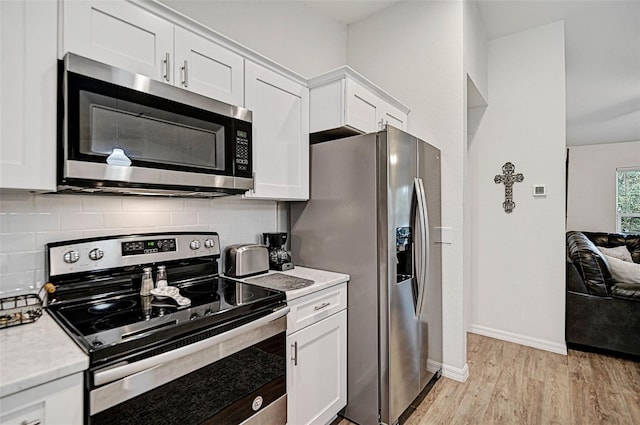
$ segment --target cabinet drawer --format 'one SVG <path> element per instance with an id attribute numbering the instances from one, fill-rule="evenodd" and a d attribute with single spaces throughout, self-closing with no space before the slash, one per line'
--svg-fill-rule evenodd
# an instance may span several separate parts
<path id="1" fill-rule="evenodd" d="M 344 309 L 347 307 L 347 298 L 346 283 L 341 284 L 294 300 L 288 303 L 291 309 L 290 313 L 287 316 L 287 335 L 291 334 L 295 332 Z"/>

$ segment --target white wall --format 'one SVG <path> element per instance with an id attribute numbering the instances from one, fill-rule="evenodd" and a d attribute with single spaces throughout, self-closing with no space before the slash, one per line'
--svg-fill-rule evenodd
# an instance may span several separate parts
<path id="1" fill-rule="evenodd" d="M 210 200 L 178 199 L 147 197 L 130 197 L 87 195 L 34 195 L 26 193 L 4 193 L 0 194 L 0 296 L 23 292 L 31 292 L 40 288 L 44 281 L 44 245 L 50 242 L 107 235 L 128 234 L 140 232 L 187 231 L 218 231 L 222 246 L 244 242 L 261 242 L 261 232 L 288 231 L 282 225 L 275 201 L 244 200 L 236 196 Z"/>
<path id="2" fill-rule="evenodd" d="M 290 1 L 213 1 L 191 0 L 161 0 L 159 1 L 245 46 L 308 78 L 313 77 L 343 65 L 347 62 L 347 26 L 325 17 L 301 3 Z"/>
<path id="3" fill-rule="evenodd" d="M 472 233 L 471 331 L 555 352 L 565 353 L 564 330 L 565 271 L 564 215 L 565 185 L 565 117 L 564 23 L 552 24 L 493 40 L 488 43 L 488 74 L 489 104 L 474 139 L 469 147 L 469 170 L 471 183 Z M 495 184 L 494 176 L 502 173 L 501 168 L 506 161 L 514 162 L 517 172 L 524 173 L 524 182 L 514 184 L 515 210 L 509 214 L 503 211 L 504 186 Z M 547 184 L 547 197 L 533 198 L 532 184 Z"/>
<path id="4" fill-rule="evenodd" d="M 463 101 L 462 2 L 401 2 L 349 27 L 348 38 L 348 64 L 411 107 L 408 131 L 442 150 L 442 226 L 453 228 L 453 243 L 443 245 L 443 303 L 444 375 L 459 380 L 465 380 L 468 372 L 466 364 L 466 343 L 463 314 L 463 204 Z"/>
<path id="5" fill-rule="evenodd" d="M 616 167 L 640 167 L 640 141 L 636 142 L 613 143 L 579 146 L 573 146 L 569 148 L 568 192 L 567 207 L 567 230 L 606 232 L 616 232 Z"/>

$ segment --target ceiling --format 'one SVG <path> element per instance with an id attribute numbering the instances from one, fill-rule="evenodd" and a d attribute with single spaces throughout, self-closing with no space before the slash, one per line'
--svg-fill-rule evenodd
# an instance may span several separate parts
<path id="1" fill-rule="evenodd" d="M 579 145 L 631 141 L 640 141 L 640 0 L 600 0 L 596 1 L 580 0 L 541 0 L 535 1 L 513 0 L 478 0 L 479 6 L 488 39 L 496 38 L 560 20 L 565 20 L 567 141 L 567 145 Z M 317 0 L 303 2 L 333 20 L 347 24 L 354 23 L 393 5 L 398 1 L 356 0 Z"/>

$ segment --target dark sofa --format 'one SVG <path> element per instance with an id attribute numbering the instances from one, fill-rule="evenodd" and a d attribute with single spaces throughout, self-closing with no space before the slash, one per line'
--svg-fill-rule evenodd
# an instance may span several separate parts
<path id="1" fill-rule="evenodd" d="M 567 286 L 566 309 L 566 342 L 570 348 L 589 347 L 617 352 L 640 357 L 640 284 L 621 282 L 614 282 L 606 259 L 595 245 L 611 248 L 625 245 L 630 252 L 634 263 L 640 263 L 640 235 L 628 235 L 603 233 L 568 231 L 567 236 Z"/>

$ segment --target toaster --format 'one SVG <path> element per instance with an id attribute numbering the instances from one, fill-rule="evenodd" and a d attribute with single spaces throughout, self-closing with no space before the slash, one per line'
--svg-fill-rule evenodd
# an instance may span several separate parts
<path id="1" fill-rule="evenodd" d="M 223 252 L 223 273 L 227 276 L 239 278 L 263 273 L 269 271 L 269 259 L 268 250 L 265 245 L 255 244 L 234 244 L 226 247 Z"/>

